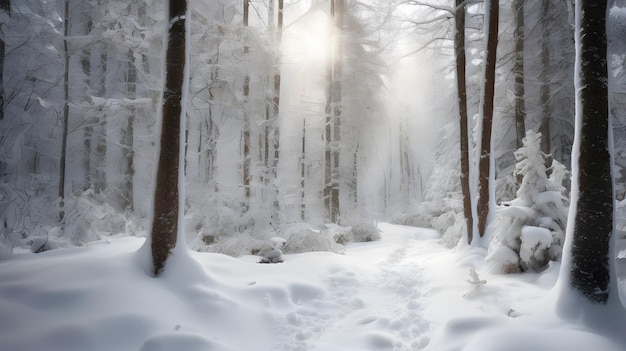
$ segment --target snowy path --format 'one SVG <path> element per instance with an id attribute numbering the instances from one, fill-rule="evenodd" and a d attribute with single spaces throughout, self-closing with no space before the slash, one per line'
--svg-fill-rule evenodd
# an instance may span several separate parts
<path id="1" fill-rule="evenodd" d="M 279 339 L 275 346 L 277 350 L 293 351 L 312 350 L 417 350 L 425 348 L 430 341 L 431 323 L 425 316 L 422 298 L 427 292 L 424 282 L 423 267 L 424 254 L 438 248 L 436 233 L 422 229 L 386 225 L 382 224 L 383 242 L 351 245 L 345 256 L 340 257 L 341 264 L 331 264 L 326 267 L 326 277 L 323 281 L 325 293 L 305 301 L 299 301 L 296 309 L 286 313 L 282 324 L 279 315 L 276 331 Z"/>
<path id="2" fill-rule="evenodd" d="M 499 328 L 510 333 L 497 340 L 507 343 L 511 331 L 520 332 L 521 322 L 534 319 L 511 317 L 537 315 L 545 309 L 544 298 L 556 279 L 558 264 L 540 274 L 508 275 L 490 275 L 484 267 L 485 250 L 451 250 L 441 247 L 438 233 L 431 230 L 380 223 L 381 241 L 348 245 L 343 255 L 326 252 L 315 252 L 287 255 L 283 264 L 258 264 L 255 255 L 236 258 L 218 254 L 192 253 L 193 261 L 184 256 L 170 262 L 165 275 L 157 280 L 147 276 L 139 264 L 137 252 L 144 239 L 128 237 L 113 238 L 81 248 L 61 249 L 35 255 L 19 255 L 0 262 L 0 351 L 159 351 L 163 350 L 212 351 L 254 350 L 261 351 L 409 351 L 460 351 L 471 343 L 482 345 L 481 332 Z M 578 327 L 552 323 L 547 328 L 569 333 L 565 337 L 576 341 L 580 351 L 602 339 L 580 332 Z M 487 283 L 470 284 L 468 270 L 474 268 Z M 528 339 L 527 334 L 518 334 L 518 341 Z M 625 350 L 618 347 L 605 350 Z"/>

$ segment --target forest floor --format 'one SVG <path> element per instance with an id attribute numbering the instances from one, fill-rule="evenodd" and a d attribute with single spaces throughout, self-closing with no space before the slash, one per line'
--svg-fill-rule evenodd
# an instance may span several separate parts
<path id="1" fill-rule="evenodd" d="M 472 346 L 480 342 L 484 331 L 498 329 L 521 330 L 514 323 L 541 314 L 558 273 L 558 263 L 540 274 L 506 275 L 489 274 L 484 263 L 485 251 L 478 249 L 446 249 L 439 244 L 439 234 L 431 230 L 384 224 L 378 225 L 383 235 L 380 241 L 347 245 L 344 254 L 318 252 L 284 255 L 285 262 L 280 264 L 257 264 L 258 257 L 250 256 L 235 258 L 219 254 L 191 253 L 192 260 L 174 258 L 162 278 L 152 278 L 143 272 L 136 252 L 143 242 L 143 238 L 125 237 L 111 238 L 82 248 L 60 249 L 35 255 L 19 255 L 0 261 L 0 350 L 23 351 L 120 351 L 129 350 L 152 351 L 179 350 L 191 351 L 262 350 L 288 351 L 309 350 L 473 350 Z M 561 340 L 552 349 L 576 350 L 580 349 L 625 350 L 626 346 L 581 327 L 552 322 L 549 332 L 551 340 Z M 518 341 L 515 350 L 527 349 L 530 334 L 515 338 L 500 332 L 505 342 Z"/>

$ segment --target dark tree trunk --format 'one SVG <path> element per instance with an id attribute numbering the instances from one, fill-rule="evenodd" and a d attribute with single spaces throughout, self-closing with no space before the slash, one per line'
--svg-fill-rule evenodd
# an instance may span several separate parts
<path id="1" fill-rule="evenodd" d="M 546 156 L 545 162 L 547 170 L 551 167 L 552 159 L 550 156 L 551 150 L 551 111 L 550 107 L 551 95 L 549 78 L 550 62 L 550 37 L 549 22 L 550 0 L 542 0 L 542 11 L 541 15 L 542 29 L 542 40 L 541 63 L 540 81 L 541 85 L 540 90 L 540 101 L 542 116 L 540 130 L 542 135 L 540 144 L 541 150 Z"/>
<path id="2" fill-rule="evenodd" d="M 491 153 L 491 142 L 494 106 L 494 97 L 496 56 L 498 37 L 499 0 L 489 0 L 489 7 L 485 9 L 489 14 L 489 20 L 487 24 L 485 35 L 488 36 L 486 52 L 485 71 L 482 107 L 483 114 L 482 119 L 482 129 L 481 144 L 479 164 L 479 177 L 477 215 L 478 213 L 478 230 L 480 237 L 485 235 L 489 213 L 490 164 L 492 156 Z"/>
<path id="3" fill-rule="evenodd" d="M 525 120 L 526 116 L 525 105 L 524 60 L 524 43 L 525 39 L 524 22 L 524 0 L 514 0 L 513 4 L 515 17 L 515 28 L 514 32 L 515 48 L 515 58 L 513 72 L 514 70 L 515 82 L 514 88 L 515 100 L 516 142 L 516 148 L 518 149 L 523 146 L 523 139 L 526 133 Z"/>
<path id="4" fill-rule="evenodd" d="M 579 81 L 578 92 L 577 125 L 578 153 L 578 169 L 573 175 L 578 185 L 578 196 L 571 200 L 576 201 L 574 223 L 572 236 L 570 276 L 572 287 L 593 303 L 607 303 L 610 293 L 617 294 L 617 291 L 608 291 L 611 278 L 609 261 L 614 259 L 610 254 L 610 244 L 613 233 L 613 196 L 609 134 L 607 55 L 607 41 L 605 27 L 607 1 L 581 0 L 576 3 L 578 33 L 576 37 L 578 50 L 578 63 L 577 72 Z"/>
<path id="5" fill-rule="evenodd" d="M 4 38 L 0 38 L 0 121 L 4 119 L 5 100 L 4 81 L 3 70 L 4 72 L 5 46 Z M 0 0 L 0 9 L 6 12 L 10 16 L 11 3 L 10 0 Z M 0 23 L 0 26 L 5 27 L 1 30 L 5 31 L 8 24 L 4 23 Z"/>
<path id="6" fill-rule="evenodd" d="M 151 234 L 152 244 L 151 249 L 155 276 L 159 275 L 164 268 L 166 261 L 176 244 L 178 231 L 183 228 L 178 228 L 179 216 L 179 182 L 183 182 L 183 179 L 179 179 L 180 141 L 181 124 L 184 118 L 181 114 L 183 109 L 183 87 L 186 58 L 186 22 L 187 0 L 169 0 L 169 25 L 166 56 L 166 75 L 162 101 L 162 115 L 160 147 L 157 169 L 153 216 Z"/>
<path id="7" fill-rule="evenodd" d="M 83 128 L 83 139 L 84 153 L 83 165 L 85 176 L 83 190 L 87 190 L 92 186 L 91 181 L 91 163 L 92 159 L 91 154 L 92 150 L 91 143 L 92 145 L 93 128 L 90 122 Z M 84 86 L 87 93 L 84 99 L 89 100 L 89 93 L 91 90 L 91 80 L 90 78 L 92 74 L 91 69 L 91 46 L 89 45 L 82 49 L 81 58 L 81 65 L 84 77 Z M 93 21 L 88 17 L 86 24 L 84 35 L 89 35 L 93 28 Z"/>
<path id="8" fill-rule="evenodd" d="M 66 162 L 69 115 L 69 59 L 70 57 L 68 47 L 69 23 L 69 0 L 65 0 L 64 5 L 64 35 L 63 39 L 64 61 L 64 79 L 63 92 L 64 96 L 63 115 L 63 124 L 61 146 L 61 151 L 59 163 L 60 176 L 59 177 L 58 195 L 60 199 L 60 204 L 59 221 L 62 227 L 64 225 L 65 213 L 64 209 L 65 195 Z"/>
<path id="9" fill-rule="evenodd" d="M 472 213 L 472 208 L 469 175 L 470 171 L 469 154 L 469 138 L 468 123 L 467 100 L 466 69 L 465 36 L 465 6 L 463 0 L 456 0 L 455 29 L 455 47 L 458 111 L 459 109 L 461 172 L 460 178 L 463 201 L 464 215 L 466 223 L 468 244 L 472 242 L 474 221 Z"/>

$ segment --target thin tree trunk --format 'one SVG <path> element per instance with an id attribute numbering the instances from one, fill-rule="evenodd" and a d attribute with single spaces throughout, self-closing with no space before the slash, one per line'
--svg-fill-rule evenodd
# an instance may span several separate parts
<path id="1" fill-rule="evenodd" d="M 542 29 L 542 41 L 541 64 L 540 80 L 541 84 L 540 93 L 540 102 L 542 114 L 541 125 L 540 130 L 542 135 L 540 145 L 541 151 L 547 156 L 551 154 L 551 135 L 550 124 L 551 126 L 550 105 L 551 96 L 549 77 L 550 53 L 550 37 L 549 22 L 550 0 L 542 0 L 542 11 L 541 15 Z M 545 157 L 546 170 L 550 168 L 552 161 L 551 157 Z"/>
<path id="2" fill-rule="evenodd" d="M 273 172 L 272 170 L 273 162 L 270 158 L 271 145 L 273 145 L 272 136 L 272 128 L 274 115 L 274 103 L 273 92 L 271 95 L 266 97 L 266 111 L 263 140 L 263 155 L 265 171 L 264 172 L 264 183 L 266 186 L 266 192 L 271 192 L 268 187 L 271 176 Z M 275 0 L 269 0 L 268 5 L 268 30 L 271 40 L 275 40 Z M 270 73 L 270 80 L 274 80 L 274 74 Z"/>
<path id="3" fill-rule="evenodd" d="M 140 22 L 142 26 L 146 26 L 146 12 L 147 4 L 144 2 L 139 5 L 138 12 L 138 17 Z M 142 66 L 143 73 L 144 75 L 148 75 L 150 73 L 150 69 L 149 62 L 147 55 L 144 53 L 141 54 L 142 60 Z M 145 35 L 143 32 L 141 35 L 141 39 L 145 39 Z"/>
<path id="4" fill-rule="evenodd" d="M 331 222 L 338 223 L 340 216 L 340 201 L 339 197 L 340 185 L 340 172 L 339 168 L 340 162 L 341 126 L 341 118 L 342 110 L 341 103 L 342 99 L 343 41 L 343 32 L 344 0 L 330 0 L 333 5 L 332 14 L 334 18 L 336 34 L 335 33 L 333 60 L 332 81 L 333 86 L 332 93 L 333 121 L 333 143 L 332 158 L 333 162 L 331 178 L 332 183 L 331 190 Z"/>
<path id="5" fill-rule="evenodd" d="M 248 113 L 244 109 L 244 119 L 243 142 L 243 165 L 242 173 L 245 196 L 245 206 L 248 210 L 250 206 L 250 137 L 250 119 Z M 243 50 L 244 54 L 246 58 L 250 50 L 247 44 L 248 37 L 247 33 L 249 22 L 249 0 L 243 0 L 243 16 L 244 38 L 246 42 Z M 246 103 L 248 101 L 249 93 L 250 76 L 246 72 L 243 89 L 244 99 Z"/>
<path id="6" fill-rule="evenodd" d="M 58 195 L 60 199 L 59 223 L 64 227 L 65 212 L 64 208 L 65 202 L 65 189 L 66 167 L 66 160 L 69 116 L 69 59 L 70 57 L 68 47 L 69 23 L 69 0 L 65 0 L 64 5 L 64 36 L 63 40 L 64 60 L 64 79 L 63 92 L 64 96 L 63 115 L 63 123 L 61 151 L 59 165 L 60 172 L 58 189 L 59 191 Z"/>
<path id="7" fill-rule="evenodd" d="M 329 221 L 333 223 L 338 223 L 340 216 L 340 202 L 339 195 L 340 175 L 339 168 L 340 162 L 341 123 L 341 109 L 342 87 L 341 83 L 342 75 L 342 59 L 343 51 L 342 47 L 343 37 L 343 19 L 344 5 L 343 0 L 331 0 L 330 5 L 330 11 L 333 22 L 335 33 L 329 43 L 329 53 L 327 59 L 327 73 L 324 138 L 325 142 L 324 163 L 324 182 L 323 193 L 325 208 L 328 214 Z"/>
<path id="8" fill-rule="evenodd" d="M 4 38 L 0 38 L 0 121 L 4 119 L 5 111 L 5 100 L 4 79 L 3 70 L 4 72 L 5 49 L 5 43 Z M 11 2 L 10 0 L 0 0 L 0 9 L 6 12 L 7 15 L 10 16 Z M 0 23 L 4 31 L 8 24 L 4 23 Z"/>
<path id="9" fill-rule="evenodd" d="M 332 207 L 331 208 L 332 170 L 331 152 L 332 146 L 332 120 L 331 116 L 332 110 L 332 91 L 333 87 L 332 80 L 332 56 L 328 54 L 327 61 L 327 69 L 326 98 L 325 113 L 324 136 L 325 147 L 324 152 L 324 172 L 323 195 L 325 207 L 329 220 L 331 219 Z"/>
<path id="10" fill-rule="evenodd" d="M 133 211 L 134 204 L 133 193 L 133 181 L 135 172 L 134 167 L 134 128 L 135 114 L 136 110 L 133 104 L 129 109 L 130 114 L 128 115 L 127 127 L 123 135 L 123 140 L 122 144 L 124 149 L 125 169 L 126 173 L 124 177 L 125 179 L 122 195 L 121 208 L 126 211 L 131 212 Z M 127 78 L 128 94 L 127 92 L 128 98 L 132 101 L 136 99 L 137 72 L 135 66 L 135 60 L 132 50 L 129 50 L 128 55 L 128 74 Z"/>
<path id="11" fill-rule="evenodd" d="M 495 80 L 496 56 L 498 37 L 499 0 L 488 0 L 486 10 L 488 13 L 488 21 L 485 34 L 488 36 L 487 41 L 482 108 L 482 127 L 481 144 L 479 164 L 479 184 L 478 189 L 479 195 L 477 207 L 478 221 L 478 230 L 480 237 L 484 236 L 488 224 L 490 204 L 490 171 L 492 154 L 491 153 L 491 143 L 494 108 L 494 94 Z"/>
<path id="12" fill-rule="evenodd" d="M 514 32 L 515 48 L 515 58 L 513 71 L 515 76 L 515 85 L 514 89 L 515 99 L 515 110 L 516 132 L 517 137 L 516 142 L 516 149 L 522 148 L 526 130 L 525 123 L 526 114 L 525 109 L 525 94 L 524 71 L 524 42 L 525 38 L 524 29 L 524 0 L 514 0 L 513 4 L 515 17 L 515 28 Z"/>
<path id="13" fill-rule="evenodd" d="M 96 144 L 94 156 L 95 156 L 95 162 L 98 166 L 94 170 L 95 174 L 93 178 L 95 192 L 100 193 L 105 191 L 107 186 L 106 171 L 107 135 L 107 113 L 102 113 L 100 119 L 98 127 L 99 133 L 96 137 Z M 100 55 L 101 73 L 97 93 L 99 97 L 105 97 L 106 93 L 106 78 L 108 55 L 106 45 Z"/>
<path id="14" fill-rule="evenodd" d="M 169 0 L 169 25 L 166 56 L 166 75 L 162 101 L 162 112 L 160 148 L 157 169 L 151 236 L 151 249 L 154 269 L 153 273 L 156 277 L 161 273 L 170 254 L 175 246 L 179 232 L 179 212 L 180 206 L 179 182 L 185 182 L 180 177 L 181 124 L 184 126 L 183 105 L 183 89 L 185 76 L 186 52 L 186 28 L 187 0 Z"/>
<path id="15" fill-rule="evenodd" d="M 88 123 L 83 130 L 83 139 L 84 153 L 83 166 L 85 174 L 83 189 L 85 191 L 91 187 L 91 176 L 92 146 L 93 128 L 90 122 L 86 122 Z M 82 49 L 81 58 L 81 65 L 84 77 L 84 85 L 87 91 L 91 92 L 91 44 Z M 93 27 L 93 23 L 91 19 L 88 19 L 86 23 L 85 35 L 89 35 Z M 85 98 L 88 102 L 89 99 L 89 92 Z"/>
<path id="16" fill-rule="evenodd" d="M 273 112 L 272 131 L 273 129 L 273 149 L 274 151 L 272 167 L 272 176 L 275 180 L 278 175 L 278 164 L 280 153 L 280 103 L 281 81 L 281 59 L 280 54 L 277 54 L 275 61 L 276 66 L 274 71 Z M 276 43 L 275 41 L 276 52 L 280 52 L 280 47 L 282 38 L 283 24 L 283 18 L 284 0 L 278 0 L 278 15 L 276 33 Z M 277 189 L 274 189 L 275 194 L 273 196 L 274 200 L 273 205 L 273 209 L 277 212 L 279 208 Z"/>
<path id="17" fill-rule="evenodd" d="M 306 204 L 305 199 L 306 191 L 305 193 L 306 177 L 306 142 L 306 118 L 303 118 L 302 131 L 301 146 L 300 169 L 300 193 L 301 197 L 300 212 L 300 217 L 303 222 L 306 218 Z"/>
<path id="18" fill-rule="evenodd" d="M 576 145 L 578 149 L 578 160 L 572 160 L 579 165 L 573 169 L 574 184 L 578 185 L 578 191 L 573 192 L 572 205 L 576 211 L 570 220 L 574 220 L 571 248 L 571 265 L 569 273 L 571 286 L 592 303 L 607 304 L 610 294 L 619 294 L 610 287 L 617 288 L 610 270 L 615 256 L 611 248 L 613 232 L 613 212 L 614 206 L 609 135 L 608 89 L 607 42 L 605 27 L 607 1 L 581 0 L 576 2 L 578 32 L 577 37 L 577 64 L 578 84 Z"/>
<path id="19" fill-rule="evenodd" d="M 464 216 L 467 230 L 467 237 L 468 243 L 472 243 L 474 219 L 472 212 L 472 208 L 469 176 L 470 172 L 469 153 L 469 138 L 468 123 L 467 100 L 466 69 L 465 36 L 465 6 L 463 0 L 456 0 L 456 7 L 455 26 L 456 24 L 455 39 L 456 74 L 457 82 L 457 99 L 459 112 L 460 138 L 461 173 L 460 178 L 463 201 Z"/>

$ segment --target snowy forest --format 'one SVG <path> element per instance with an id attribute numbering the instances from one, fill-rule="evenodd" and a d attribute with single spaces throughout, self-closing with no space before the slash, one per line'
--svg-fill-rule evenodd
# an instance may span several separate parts
<path id="1" fill-rule="evenodd" d="M 515 339 L 520 350 L 626 349 L 624 306 L 626 243 L 626 1 L 560 0 L 131 0 L 0 0 L 0 310 L 26 327 L 39 318 L 22 308 L 45 308 L 49 320 L 55 319 L 56 304 L 69 306 L 67 326 L 40 323 L 38 337 L 26 343 L 24 335 L 0 331 L 0 349 L 21 350 L 259 350 L 503 350 Z M 121 296 L 113 299 L 119 315 L 99 306 L 92 330 L 70 313 L 85 313 L 87 302 L 117 294 L 122 290 L 135 312 L 124 312 Z M 543 318 L 544 328 L 561 329 L 564 346 L 554 337 L 533 345 L 539 297 L 544 295 L 558 318 Z M 153 277 L 163 278 L 166 289 L 149 298 L 147 304 L 176 296 L 175 305 L 198 310 L 188 315 L 166 306 L 149 317 L 138 292 L 156 288 Z M 399 300 L 407 306 L 396 321 L 374 304 L 396 306 Z M 111 280 L 113 290 L 89 288 L 93 273 Z M 447 311 L 442 297 L 464 289 L 463 295 L 449 299 L 458 311 Z M 495 328 L 524 319 L 516 335 Z M 54 288 L 60 281 L 86 281 L 71 288 Z M 491 329 L 489 345 L 472 334 Z M 124 266 L 139 266 L 145 275 L 131 270 L 118 277 Z M 446 280 L 445 275 L 465 284 L 462 289 Z M 253 332 L 249 340 L 238 340 L 243 331 Z M 47 264 L 57 274 L 46 275 Z M 107 338 L 122 335 L 117 344 Z"/>

